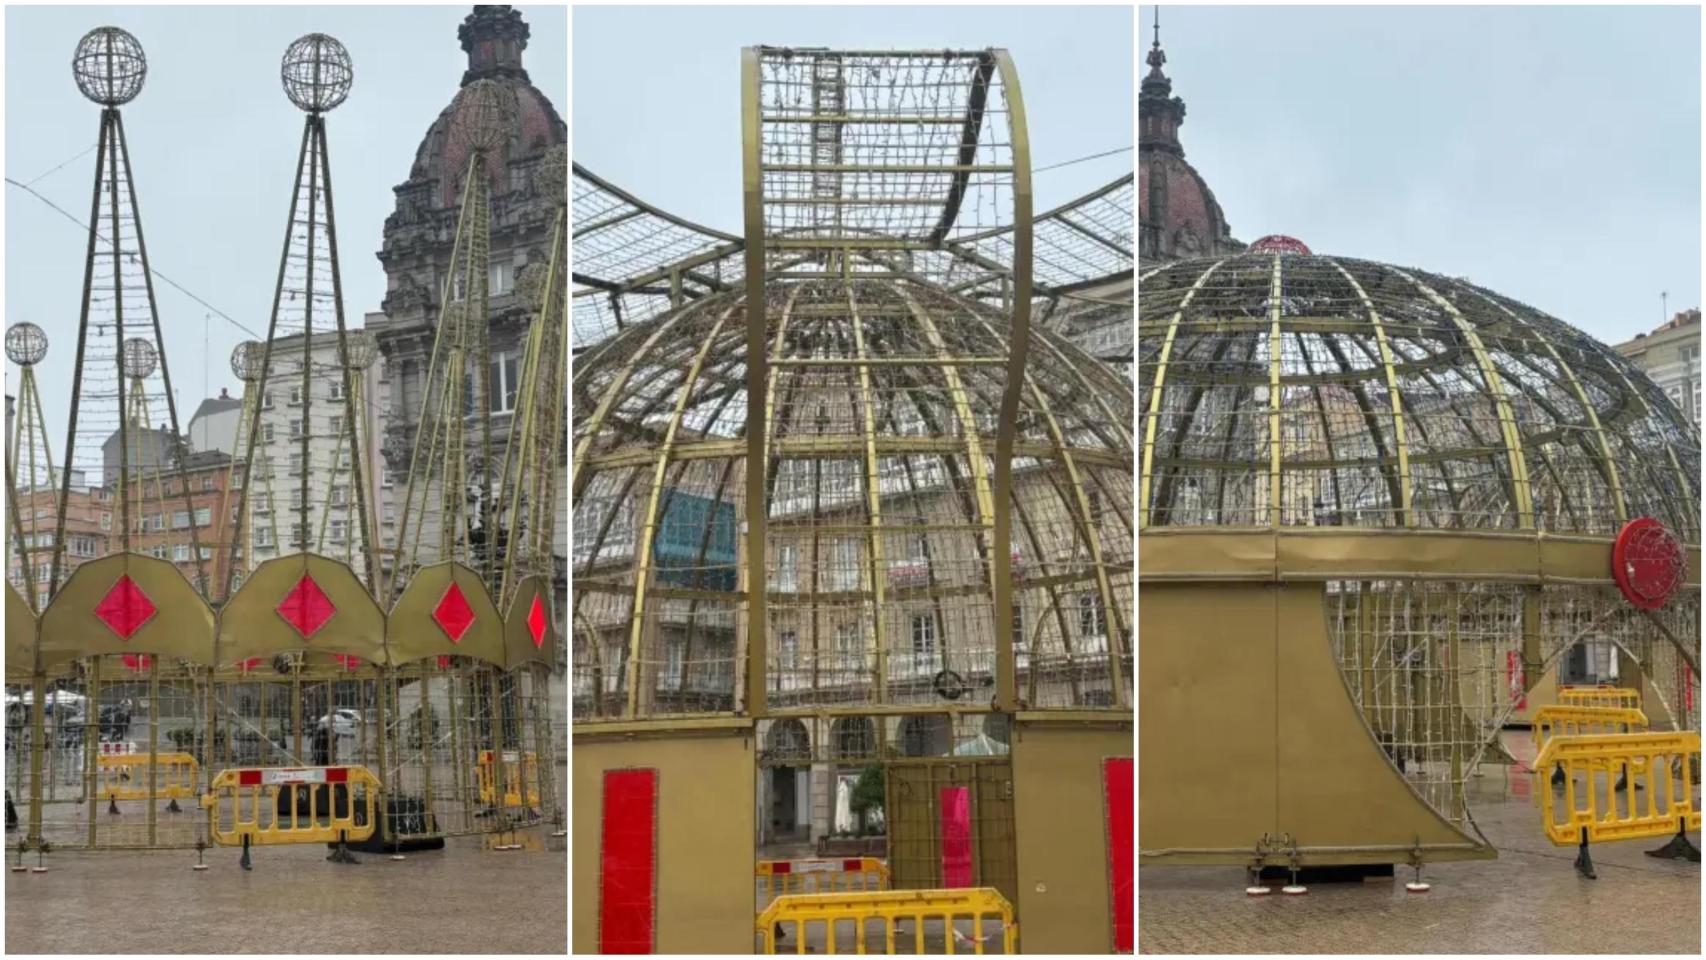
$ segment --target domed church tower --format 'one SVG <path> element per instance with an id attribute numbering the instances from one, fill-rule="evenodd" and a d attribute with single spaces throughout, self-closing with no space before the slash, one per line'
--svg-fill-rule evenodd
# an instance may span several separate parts
<path id="1" fill-rule="evenodd" d="M 1161 72 L 1167 58 L 1160 45 L 1157 19 L 1154 43 L 1146 59 L 1151 69 L 1142 82 L 1140 96 L 1139 174 L 1140 261 L 1167 260 L 1232 253 L 1242 250 L 1245 245 L 1232 238 L 1225 216 L 1206 182 L 1185 159 L 1177 134 L 1186 114 L 1184 100 L 1172 95 L 1172 82 Z"/>
<path id="2" fill-rule="evenodd" d="M 494 441 L 501 450 L 520 398 L 515 395 L 524 337 L 534 309 L 516 291 L 525 270 L 543 270 L 550 253 L 550 228 L 558 199 L 548 196 L 542 171 L 548 150 L 566 143 L 566 125 L 550 101 L 532 85 L 521 60 L 531 32 L 519 13 L 507 5 L 481 5 L 465 18 L 457 33 L 468 60 L 461 87 L 486 78 L 513 88 L 515 104 L 508 134 L 490 155 L 490 337 Z M 367 317 L 385 358 L 391 403 L 383 449 L 386 465 L 400 479 L 408 469 L 458 218 L 458 204 L 472 146 L 465 139 L 471 124 L 455 122 L 458 110 L 467 108 L 472 99 L 453 97 L 424 135 L 406 181 L 394 188 L 397 206 L 384 225 L 382 248 L 377 253 L 389 280 L 381 314 Z"/>

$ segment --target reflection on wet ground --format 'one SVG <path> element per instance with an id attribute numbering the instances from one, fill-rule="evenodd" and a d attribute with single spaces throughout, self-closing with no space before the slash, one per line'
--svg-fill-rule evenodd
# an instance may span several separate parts
<path id="1" fill-rule="evenodd" d="M 1251 898 L 1244 895 L 1245 872 L 1239 867 L 1141 867 L 1139 873 L 1139 951 L 1147 953 L 1651 953 L 1700 954 L 1700 864 L 1646 857 L 1643 851 L 1663 846 L 1664 838 L 1596 844 L 1591 848 L 1599 879 L 1587 880 L 1574 871 L 1575 848 L 1553 846 L 1540 831 L 1540 809 L 1533 795 L 1543 782 L 1522 768 L 1486 765 L 1468 787 L 1473 818 L 1500 853 L 1497 860 L 1428 865 L 1422 875 L 1434 888 L 1427 894 L 1409 894 L 1402 884 L 1414 875 L 1401 866 L 1398 877 L 1360 883 L 1314 884 L 1306 896 Z M 1506 734 L 1506 744 L 1520 761 L 1531 760 L 1535 752 L 1526 732 Z"/>

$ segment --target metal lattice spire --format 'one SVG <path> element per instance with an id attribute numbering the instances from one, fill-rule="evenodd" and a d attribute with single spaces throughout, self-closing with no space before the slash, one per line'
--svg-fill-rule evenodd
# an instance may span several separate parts
<path id="1" fill-rule="evenodd" d="M 146 56 L 134 36 L 110 25 L 88 32 L 78 44 L 72 64 L 75 81 L 86 97 L 102 106 L 71 404 L 58 503 L 50 592 L 58 589 L 64 570 L 65 535 L 71 482 L 74 475 L 98 476 L 116 485 L 118 552 L 131 552 L 136 524 L 137 479 L 151 459 L 156 470 L 177 460 L 183 446 L 130 164 L 125 130 L 119 106 L 139 96 L 147 70 Z M 196 566 L 195 583 L 205 596 L 209 586 L 197 530 L 192 522 L 186 533 Z M 142 446 L 132 423 L 151 425 L 163 419 L 162 434 Z M 194 512 L 188 485 L 182 485 L 182 509 Z M 108 448 L 116 445 L 116 467 L 105 460 Z M 128 368 L 145 358 L 151 359 L 143 373 Z"/>

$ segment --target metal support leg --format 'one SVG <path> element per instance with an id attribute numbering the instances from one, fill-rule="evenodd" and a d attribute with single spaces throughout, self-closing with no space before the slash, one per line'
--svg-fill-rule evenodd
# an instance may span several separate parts
<path id="1" fill-rule="evenodd" d="M 346 848 L 346 831 L 340 831 L 337 848 L 326 858 L 330 862 L 349 864 L 356 864 L 360 862 Z"/>
<path id="2" fill-rule="evenodd" d="M 251 870 L 252 866 L 250 856 L 250 838 L 246 833 L 242 838 L 242 852 L 239 864 L 242 869 L 246 871 Z"/>
<path id="3" fill-rule="evenodd" d="M 1657 858 L 1683 860 L 1694 863 L 1702 862 L 1700 850 L 1690 841 L 1686 834 L 1686 818 L 1678 818 L 1678 832 L 1663 846 L 1654 850 L 1645 851 L 1648 856 Z"/>
<path id="4" fill-rule="evenodd" d="M 1579 852 L 1574 864 L 1575 868 L 1588 879 L 1598 879 L 1594 868 L 1589 851 L 1587 831 L 1584 827 L 1580 833 L 1580 841 Z"/>

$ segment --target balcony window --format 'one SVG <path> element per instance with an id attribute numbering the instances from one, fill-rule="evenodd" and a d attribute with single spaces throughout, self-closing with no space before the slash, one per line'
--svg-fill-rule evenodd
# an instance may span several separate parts
<path id="1" fill-rule="evenodd" d="M 1093 593 L 1084 593 L 1079 596 L 1079 619 L 1080 635 L 1084 637 L 1106 637 L 1105 611 L 1099 598 Z"/>

